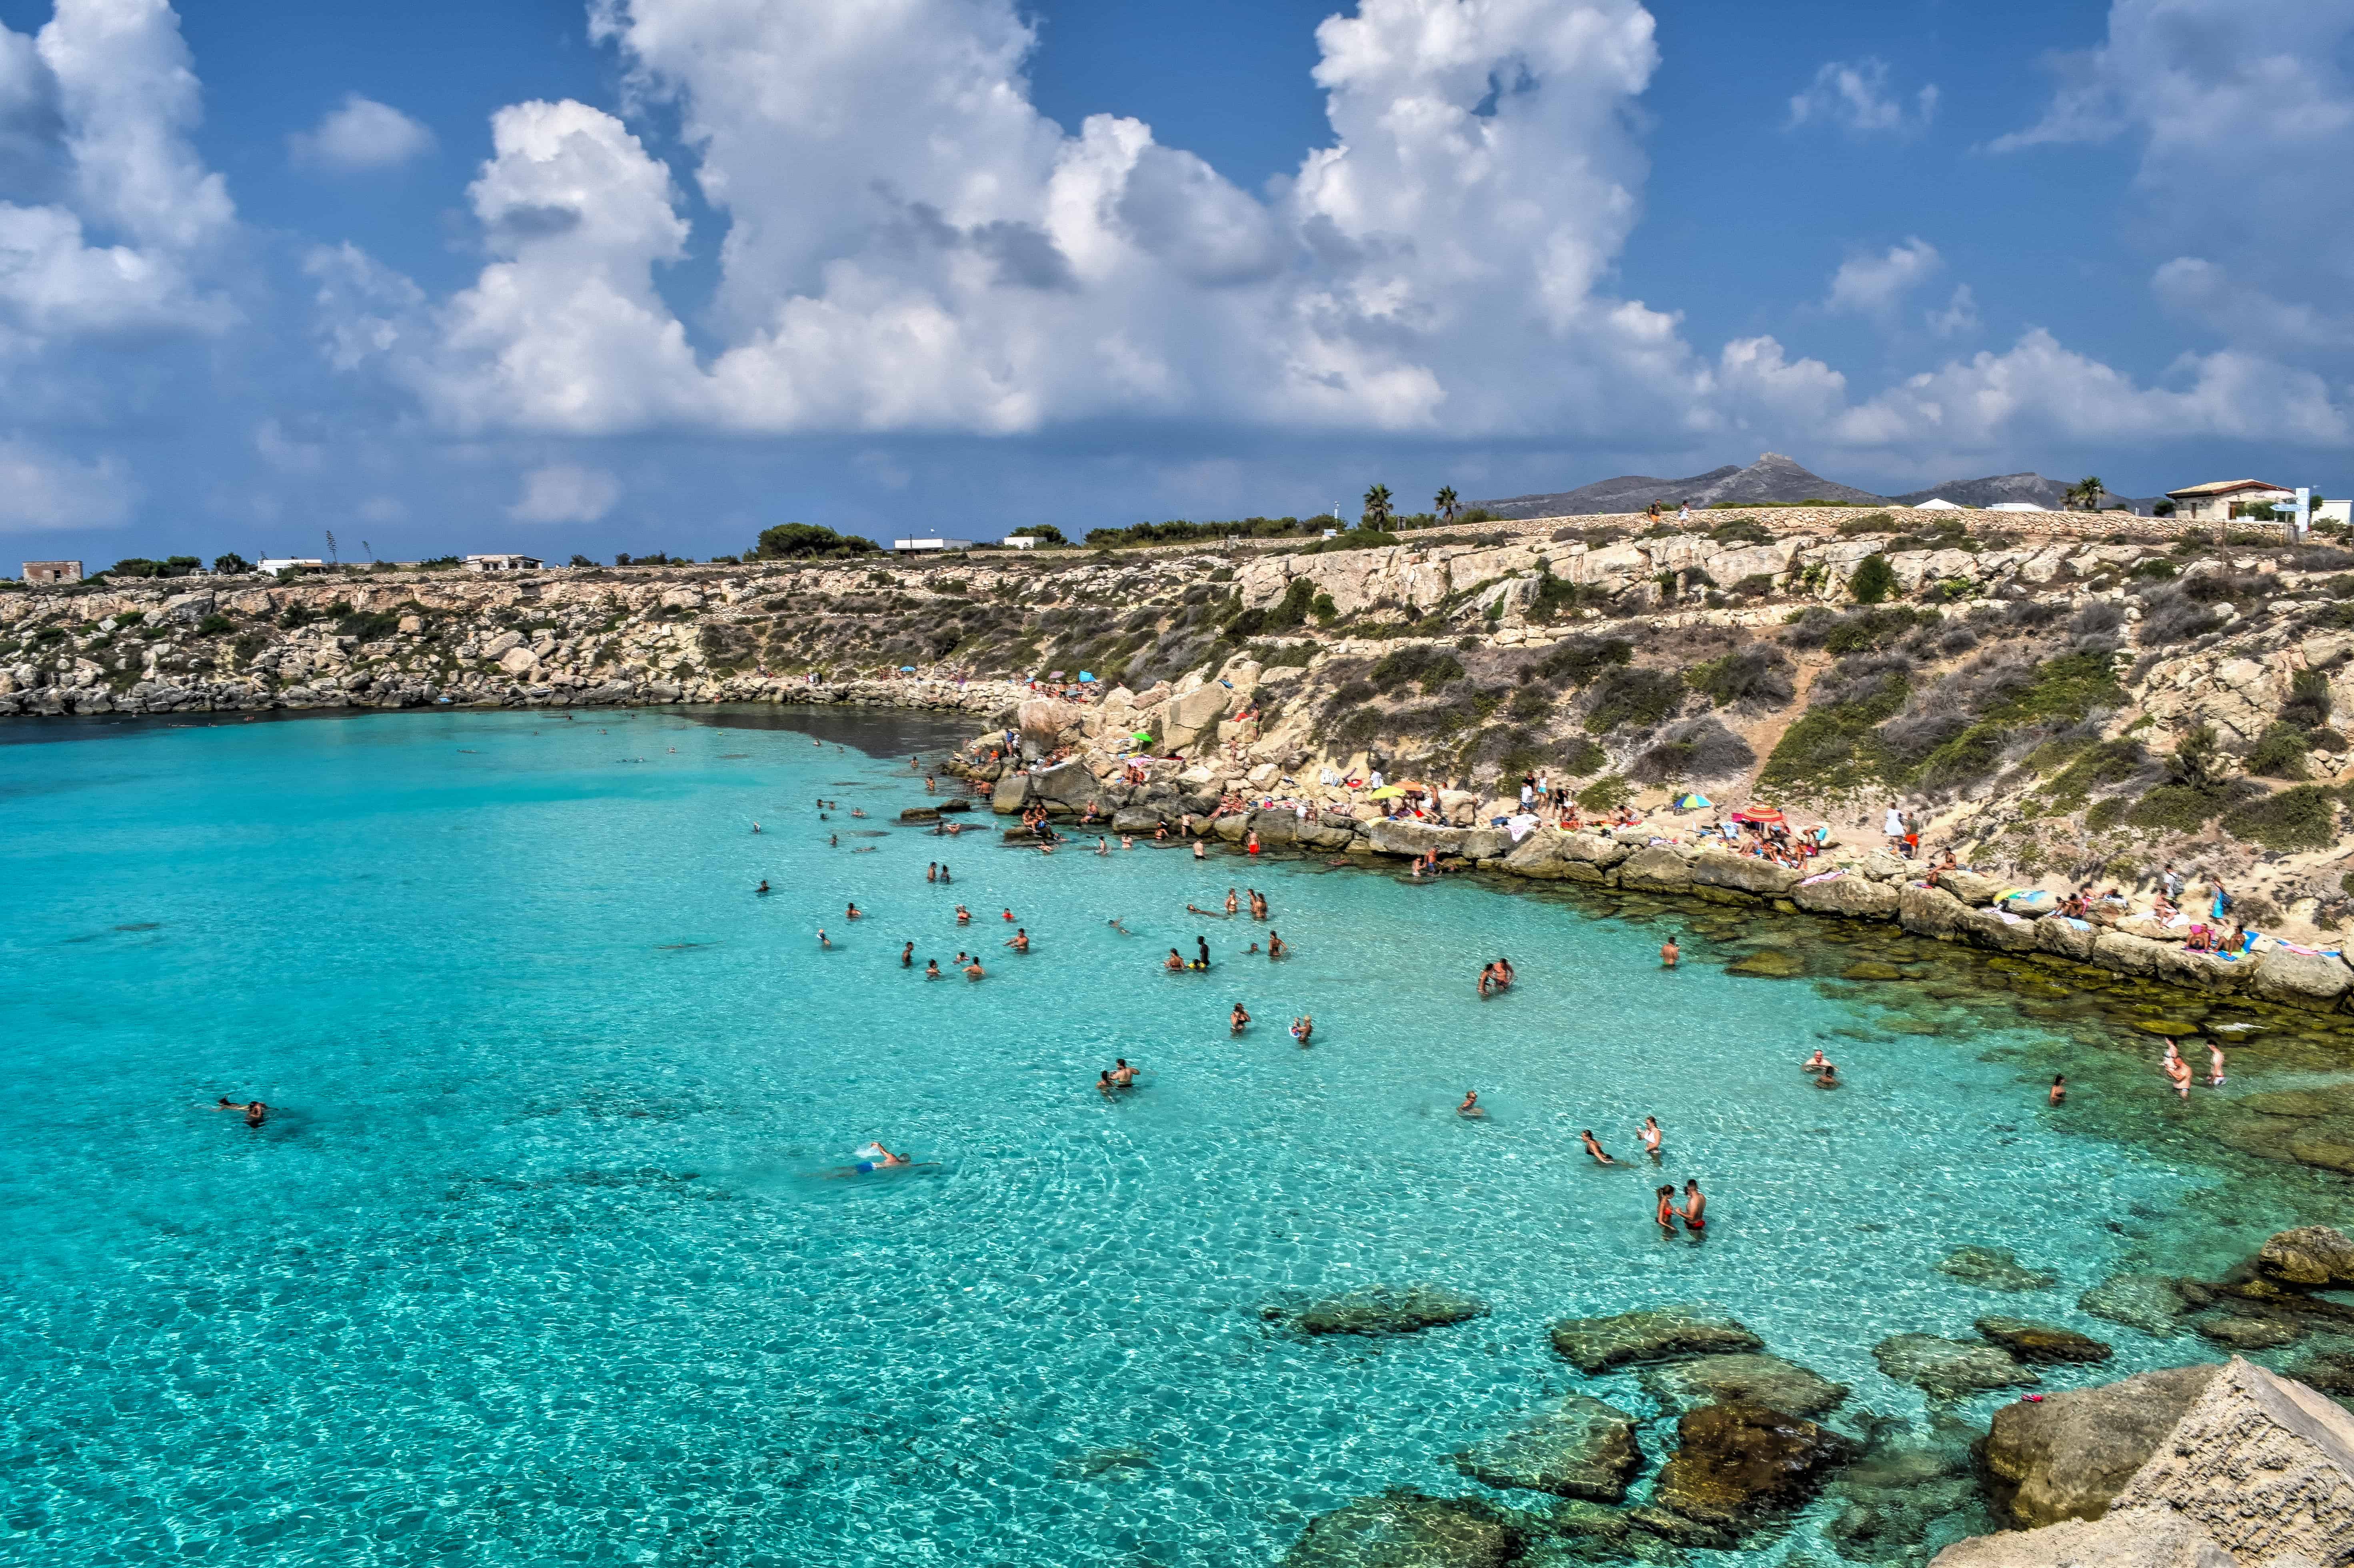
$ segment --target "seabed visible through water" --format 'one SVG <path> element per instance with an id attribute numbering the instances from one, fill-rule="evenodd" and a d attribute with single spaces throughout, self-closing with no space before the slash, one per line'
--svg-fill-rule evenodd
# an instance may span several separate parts
<path id="1" fill-rule="evenodd" d="M 953 840 L 896 821 L 927 797 L 907 757 L 965 739 L 962 729 L 906 715 L 769 709 L 393 714 L 208 725 L 21 723 L 0 732 L 0 922 L 20 1115 L 0 1158 L 11 1235 L 0 1324 L 9 1556 L 80 1564 L 1182 1564 L 1277 1562 L 1313 1516 L 1392 1487 L 1543 1507 L 1464 1478 L 1449 1457 L 1570 1391 L 1657 1413 L 1638 1373 L 1581 1377 L 1548 1344 L 1551 1321 L 1693 1300 L 1740 1318 L 1782 1354 L 1853 1390 L 1835 1424 L 1983 1422 L 2000 1394 L 1939 1408 L 1880 1372 L 1871 1346 L 1899 1331 L 1961 1335 L 1988 1312 L 2064 1323 L 2117 1346 L 2105 1366 L 2043 1369 L 2052 1388 L 2221 1353 L 2188 1332 L 2165 1340 L 2078 1311 L 2077 1295 L 2119 1271 L 2216 1276 L 2285 1225 L 2349 1219 L 2330 1148 L 2354 1149 L 2354 1022 L 2202 998 L 1811 917 L 1235 854 L 1005 848 L 988 816 Z M 1486 1317 L 1394 1340 L 1299 1338 L 1262 1309 L 1378 1284 L 1443 1286 L 1486 1300 Z M 2179 1104 L 2155 1071 L 2158 1027 L 2227 1040 L 2230 1082 Z M 1980 1289 L 1935 1266 L 1970 1245 L 2004 1247 L 2058 1283 L 2029 1293 Z M 1732 1563 L 1835 1562 L 1836 1495 Z M 1262 926 L 1186 915 L 1234 885 L 1265 892 L 1292 959 L 1246 956 Z M 1712 1196 L 1707 1239 L 1659 1238 L 1651 1188 L 1697 1175 Z M 871 1139 L 914 1155 L 910 1171 L 837 1177 Z M 1091 1086 L 1118 1055 L 1143 1069 L 1139 1090 L 1108 1102 Z M 260 1129 L 205 1107 L 222 1094 L 275 1107 Z M 922 980 L 961 949 L 983 956 L 984 981 Z M 1850 1086 L 1819 1092 L 1797 1064 L 1819 1045 Z M 1726 974 L 1759 949 L 1790 955 L 1791 979 Z M 1522 983 L 1483 1002 L 1473 980 L 1501 953 Z M 1201 936 L 1217 961 L 1207 975 L 1159 969 Z M 1638 1160 L 1644 1115 L 1666 1127 L 1664 1167 Z M 1625 1163 L 1606 1170 L 1579 1152 L 1587 1127 Z M 1663 975 L 1655 950 L 1674 931 L 1687 959 Z M 1473 1087 L 1491 1118 L 1452 1115 Z M 1964 1511 L 1929 1542 L 1985 1526 Z"/>

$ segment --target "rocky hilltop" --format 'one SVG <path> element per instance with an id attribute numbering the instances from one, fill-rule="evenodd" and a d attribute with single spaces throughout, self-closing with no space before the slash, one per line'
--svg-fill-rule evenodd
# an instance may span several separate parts
<path id="1" fill-rule="evenodd" d="M 1554 519 L 1297 547 L 978 554 L 954 559 L 557 570 L 509 577 L 381 570 L 297 578 L 186 579 L 0 593 L 0 715 L 364 707 L 859 701 L 959 710 L 999 729 L 1034 679 L 1095 675 L 1084 699 L 1030 726 L 1033 750 L 1069 753 L 1099 788 L 1140 749 L 1158 757 L 1149 798 L 1280 800 L 1316 832 L 1343 816 L 1366 839 L 1379 812 L 1347 781 L 1378 769 L 1434 787 L 1417 829 L 1485 834 L 1529 773 L 1571 789 L 1589 815 L 1630 803 L 1689 861 L 1697 820 L 1663 810 L 1687 789 L 1726 806 L 1765 802 L 1831 825 L 1858 868 L 1891 798 L 1922 812 L 1932 850 L 1950 847 L 1998 886 L 2089 879 L 2130 889 L 2171 859 L 2227 885 L 2250 926 L 2313 938 L 2349 917 L 2344 807 L 2354 756 L 2333 718 L 2354 703 L 2354 553 L 2211 537 L 2153 522 L 2006 514 L 1757 508 L 1686 533 L 1622 516 Z M 2126 923 L 2093 935 L 1997 919 L 1996 944 L 2165 938 Z M 1076 810 L 1079 800 L 1033 781 L 1040 803 Z M 1878 873 L 1892 890 L 1918 875 L 1902 865 Z"/>

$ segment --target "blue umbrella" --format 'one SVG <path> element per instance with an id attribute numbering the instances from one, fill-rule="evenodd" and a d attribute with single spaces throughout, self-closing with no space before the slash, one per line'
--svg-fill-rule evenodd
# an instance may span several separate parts
<path id="1" fill-rule="evenodd" d="M 901 673 L 914 673 L 916 668 L 912 666 L 899 666 Z"/>
<path id="2" fill-rule="evenodd" d="M 1082 671 L 1078 677 L 1079 681 L 1086 683 L 1094 683 L 1097 679 L 1090 673 Z"/>

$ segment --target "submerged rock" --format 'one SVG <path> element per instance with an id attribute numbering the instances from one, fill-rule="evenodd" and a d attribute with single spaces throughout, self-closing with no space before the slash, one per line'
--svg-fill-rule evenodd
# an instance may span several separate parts
<path id="1" fill-rule="evenodd" d="M 1714 1403 L 1754 1403 L 1802 1417 L 1819 1417 L 1835 1409 L 1848 1397 L 1849 1386 L 1829 1381 L 1807 1368 L 1772 1354 L 1712 1354 L 1646 1371 L 1642 1376 L 1643 1387 L 1670 1411 L 1679 1414 Z"/>
<path id="2" fill-rule="evenodd" d="M 1825 1524 L 1825 1534 L 1843 1558 L 1870 1562 L 1919 1562 L 1917 1550 L 1934 1528 L 1956 1514 L 1966 1514 L 1965 1529 L 1990 1524 L 1982 1512 L 1971 1448 L 1976 1431 L 1958 1422 L 1933 1417 L 1929 1436 L 1918 1439 L 1897 1422 L 1875 1423 L 1861 1456 L 1835 1478 L 1829 1489 L 1836 1510 Z"/>
<path id="3" fill-rule="evenodd" d="M 1300 1332 L 1312 1335 L 1334 1334 L 1395 1335 L 1465 1321 L 1486 1314 L 1490 1308 L 1484 1301 L 1438 1287 L 1418 1286 L 1403 1288 L 1377 1286 L 1290 1310 L 1278 1306 L 1263 1308 L 1262 1317 L 1283 1320 Z"/>
<path id="4" fill-rule="evenodd" d="M 2253 1263 L 2259 1276 L 2283 1285 L 2303 1288 L 2325 1288 L 2354 1286 L 2354 1240 L 2327 1226 L 2311 1225 L 2279 1233 L 2265 1241 Z"/>
<path id="5" fill-rule="evenodd" d="M 1903 971 L 1894 965 L 1871 960 L 1861 960 L 1849 965 L 1840 974 L 1842 980 L 1860 981 L 1893 981 L 1903 978 Z"/>
<path id="6" fill-rule="evenodd" d="M 1940 1271 L 1979 1287 L 2011 1292 L 2047 1289 L 2058 1283 L 2058 1276 L 2021 1266 L 2009 1248 L 1967 1245 L 1957 1248 L 1937 1266 Z"/>
<path id="7" fill-rule="evenodd" d="M 1998 1388 L 2038 1384 L 2041 1377 L 1998 1347 L 1915 1333 L 1891 1336 L 1873 1346 L 1873 1354 L 1882 1372 L 1893 1379 L 1914 1383 L 1935 1397 L 1955 1398 Z"/>
<path id="8" fill-rule="evenodd" d="M 2249 1311 L 2243 1308 L 2228 1308 L 2192 1319 L 2191 1326 L 2200 1336 L 2233 1351 L 2242 1351 L 2274 1349 L 2294 1342 L 2304 1336 L 2305 1327 L 2287 1316 Z"/>
<path id="9" fill-rule="evenodd" d="M 1688 1413 L 1677 1420 L 1678 1449 L 1661 1471 L 1653 1496 L 1653 1506 L 1720 1531 L 1738 1533 L 1760 1521 L 1766 1514 L 1798 1506 L 1812 1497 L 1832 1471 L 1856 1456 L 1858 1446 L 1852 1439 L 1805 1419 L 1754 1404 L 1727 1402 Z"/>
<path id="10" fill-rule="evenodd" d="M 2211 1363 L 2146 1372 L 2105 1385 L 2052 1393 L 2038 1404 L 2009 1404 L 1996 1413 L 1981 1454 L 1994 1502 L 2018 1528 L 2031 1529 L 2066 1519 L 2095 1520 L 2190 1409 L 2221 1369 Z"/>
<path id="11" fill-rule="evenodd" d="M 1805 962 L 1797 956 L 1778 949 L 1766 948 L 1754 952 L 1727 965 L 1725 973 L 1765 978 L 1797 978 L 1805 973 Z"/>
<path id="12" fill-rule="evenodd" d="M 1588 1375 L 1644 1362 L 1709 1354 L 1763 1351 L 1765 1341 L 1731 1318 L 1705 1314 L 1696 1306 L 1680 1305 L 1599 1318 L 1566 1319 L 1553 1324 L 1550 1337 L 1556 1351 Z"/>
<path id="13" fill-rule="evenodd" d="M 1356 1500 L 1311 1520 L 1284 1559 L 1285 1568 L 1501 1568 L 1523 1556 L 1528 1534 L 1507 1511 L 1477 1499 L 1437 1499 L 1405 1489 Z"/>
<path id="14" fill-rule="evenodd" d="M 1493 1487 L 1543 1491 L 1564 1497 L 1606 1502 L 1620 1501 L 1641 1461 L 1630 1416 L 1610 1405 L 1587 1396 L 1572 1395 L 1547 1413 L 1514 1431 L 1454 1456 L 1454 1462 L 1463 1473 Z"/>
<path id="15" fill-rule="evenodd" d="M 2178 1319 L 2191 1308 L 2177 1281 L 2164 1276 L 2119 1275 L 2111 1277 L 2080 1296 L 2077 1305 L 2082 1311 L 2129 1326 L 2157 1338 L 2170 1338 L 2178 1331 Z"/>
<path id="16" fill-rule="evenodd" d="M 2007 1317 L 1988 1316 L 1978 1319 L 1973 1325 L 1981 1335 L 2005 1350 L 2020 1361 L 2036 1364 L 2095 1362 L 2108 1360 L 2115 1352 L 2111 1345 L 2065 1328 Z"/>

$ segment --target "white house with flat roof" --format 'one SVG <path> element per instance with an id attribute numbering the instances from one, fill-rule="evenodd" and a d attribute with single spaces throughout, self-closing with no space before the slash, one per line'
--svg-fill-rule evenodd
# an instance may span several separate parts
<path id="1" fill-rule="evenodd" d="M 2175 517 L 2181 522 L 2221 523 L 2245 516 L 2251 508 L 2296 507 L 2296 491 L 2251 478 L 2203 483 L 2168 492 L 2167 498 L 2175 503 Z"/>
<path id="2" fill-rule="evenodd" d="M 896 538 L 892 541 L 892 549 L 898 553 L 923 553 L 965 551 L 972 549 L 972 541 L 946 537 L 921 537 L 917 538 Z"/>
<path id="3" fill-rule="evenodd" d="M 326 563 L 320 558 L 302 558 L 266 557 L 258 563 L 258 570 L 267 573 L 274 573 L 289 568 L 323 568 Z"/>
<path id="4" fill-rule="evenodd" d="M 536 570 L 542 567 L 542 559 L 521 555 L 492 553 L 470 555 L 464 557 L 465 570 L 484 573 Z"/>

